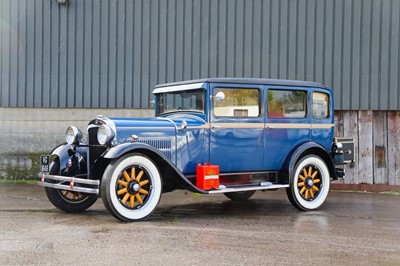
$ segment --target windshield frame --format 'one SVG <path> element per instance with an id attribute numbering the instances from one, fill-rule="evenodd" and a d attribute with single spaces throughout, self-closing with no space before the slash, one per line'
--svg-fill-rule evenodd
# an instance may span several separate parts
<path id="1" fill-rule="evenodd" d="M 187 113 L 206 114 L 206 90 L 202 87 L 193 89 L 193 88 L 188 90 L 170 91 L 155 94 L 155 116 L 157 117 L 168 114 L 179 113 Z M 172 106 L 166 109 L 164 105 L 166 100 L 173 101 Z M 185 104 L 189 104 L 189 107 L 185 107 Z M 176 100 L 181 101 L 180 103 L 177 103 Z M 196 107 L 191 108 L 193 104 Z M 194 95 L 195 99 L 192 98 Z"/>

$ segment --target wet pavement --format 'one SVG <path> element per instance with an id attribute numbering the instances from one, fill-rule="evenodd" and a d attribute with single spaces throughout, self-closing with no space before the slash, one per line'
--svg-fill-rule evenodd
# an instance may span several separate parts
<path id="1" fill-rule="evenodd" d="M 284 190 L 264 192 L 258 192 L 247 202 L 233 202 L 222 195 L 204 196 L 181 191 L 163 194 L 160 204 L 155 213 L 147 221 L 132 223 L 124 223 L 117 220 L 107 213 L 100 198 L 96 204 L 85 212 L 80 214 L 68 214 L 57 210 L 48 201 L 43 189 L 35 185 L 7 184 L 0 184 L 0 265 L 53 265 L 57 264 L 92 265 L 168 265 L 292 265 L 306 264 L 339 265 L 400 265 L 400 195 L 340 192 L 330 192 L 326 203 L 318 211 L 301 212 L 291 206 Z"/>

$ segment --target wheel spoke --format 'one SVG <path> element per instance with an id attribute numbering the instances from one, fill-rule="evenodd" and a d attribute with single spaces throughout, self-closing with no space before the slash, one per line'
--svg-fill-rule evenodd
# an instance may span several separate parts
<path id="1" fill-rule="evenodd" d="M 121 195 L 128 192 L 127 188 L 126 187 L 122 189 L 118 191 L 117 190 L 117 195 Z"/>
<path id="2" fill-rule="evenodd" d="M 305 167 L 303 170 L 303 173 L 306 178 L 308 175 Z"/>
<path id="3" fill-rule="evenodd" d="M 118 184 L 124 187 L 128 187 L 127 186 L 128 183 L 121 180 L 118 180 Z"/>
<path id="4" fill-rule="evenodd" d="M 308 176 L 311 176 L 312 172 L 312 167 L 310 165 L 309 170 Z"/>
<path id="5" fill-rule="evenodd" d="M 141 188 L 139 191 L 139 193 L 146 195 L 148 195 L 148 191 L 145 190 Z"/>
<path id="6" fill-rule="evenodd" d="M 76 194 L 74 193 L 72 193 L 72 199 L 75 200 L 76 200 Z"/>
<path id="7" fill-rule="evenodd" d="M 121 202 L 124 204 L 126 204 L 127 201 L 130 196 L 129 192 L 128 194 L 127 192 Z"/>
<path id="8" fill-rule="evenodd" d="M 68 196 L 69 192 L 70 191 L 64 191 L 63 195 L 66 197 Z"/>
<path id="9" fill-rule="evenodd" d="M 123 171 L 123 175 L 125 179 L 125 180 L 129 182 L 131 179 L 126 171 Z"/>
<path id="10" fill-rule="evenodd" d="M 137 200 L 138 200 L 139 204 L 143 204 L 143 200 L 141 198 L 139 194 L 137 194 L 135 195 Z"/>
<path id="11" fill-rule="evenodd" d="M 142 177 L 144 173 L 144 172 L 145 171 L 141 170 L 136 179 L 139 183 L 140 181 L 140 180 Z"/>
<path id="12" fill-rule="evenodd" d="M 310 189 L 310 193 L 312 200 L 315 196 L 313 190 L 314 189 Z"/>
<path id="13" fill-rule="evenodd" d="M 135 167 L 132 167 L 131 170 L 131 179 L 136 180 Z"/>
<path id="14" fill-rule="evenodd" d="M 300 194 L 303 194 L 306 189 L 305 185 L 300 191 Z"/>
<path id="15" fill-rule="evenodd" d="M 313 180 L 318 173 L 318 171 L 316 171 L 312 174 L 311 178 L 312 177 Z"/>
<path id="16" fill-rule="evenodd" d="M 149 180 L 144 180 L 146 181 L 143 181 L 139 183 L 141 187 L 142 186 L 143 186 L 149 183 Z"/>
<path id="17" fill-rule="evenodd" d="M 133 208 L 134 208 L 135 197 L 136 196 L 132 195 L 130 197 L 130 207 Z"/>
<path id="18" fill-rule="evenodd" d="M 299 184 L 298 182 L 298 187 L 304 187 L 305 183 L 304 185 L 304 182 L 300 182 Z"/>
<path id="19" fill-rule="evenodd" d="M 305 199 L 308 199 L 309 189 L 306 189 L 305 194 Z"/>
<path id="20" fill-rule="evenodd" d="M 305 177 L 304 177 L 301 175 L 299 175 L 299 178 L 303 181 L 305 181 Z"/>
<path id="21" fill-rule="evenodd" d="M 315 186 L 313 184 L 312 189 L 313 189 L 318 192 L 320 190 Z"/>
<path id="22" fill-rule="evenodd" d="M 314 182 L 314 184 L 318 183 L 322 180 L 318 179 L 315 179 Z"/>

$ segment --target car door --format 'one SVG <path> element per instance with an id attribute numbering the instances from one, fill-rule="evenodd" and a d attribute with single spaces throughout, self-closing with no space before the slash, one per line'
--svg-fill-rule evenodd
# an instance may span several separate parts
<path id="1" fill-rule="evenodd" d="M 210 163 L 219 165 L 221 172 L 242 172 L 260 170 L 262 169 L 264 140 L 263 134 L 264 130 L 264 123 L 262 113 L 262 86 L 237 84 L 210 84 L 211 94 L 210 133 Z"/>
<path id="2" fill-rule="evenodd" d="M 309 100 L 309 95 L 306 88 L 296 87 L 288 87 L 275 86 L 271 87 L 267 87 L 266 108 L 265 119 L 266 123 L 264 163 L 265 170 L 280 170 L 286 157 L 290 151 L 303 142 L 310 141 L 310 117 L 308 104 Z"/>

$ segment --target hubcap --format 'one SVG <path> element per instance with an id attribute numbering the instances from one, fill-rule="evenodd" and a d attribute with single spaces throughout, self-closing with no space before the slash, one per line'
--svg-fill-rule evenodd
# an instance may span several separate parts
<path id="1" fill-rule="evenodd" d="M 306 188 L 311 189 L 314 184 L 314 182 L 312 178 L 311 177 L 307 177 L 306 182 L 305 181 Z"/>
<path id="2" fill-rule="evenodd" d="M 304 167 L 300 172 L 298 178 L 298 187 L 300 195 L 306 200 L 311 201 L 315 199 L 318 195 L 321 188 L 321 180 L 318 168 L 309 165 L 309 166 Z"/>
<path id="3" fill-rule="evenodd" d="M 136 180 L 132 180 L 128 182 L 127 189 L 129 194 L 133 195 L 137 194 L 140 190 L 140 185 Z"/>

